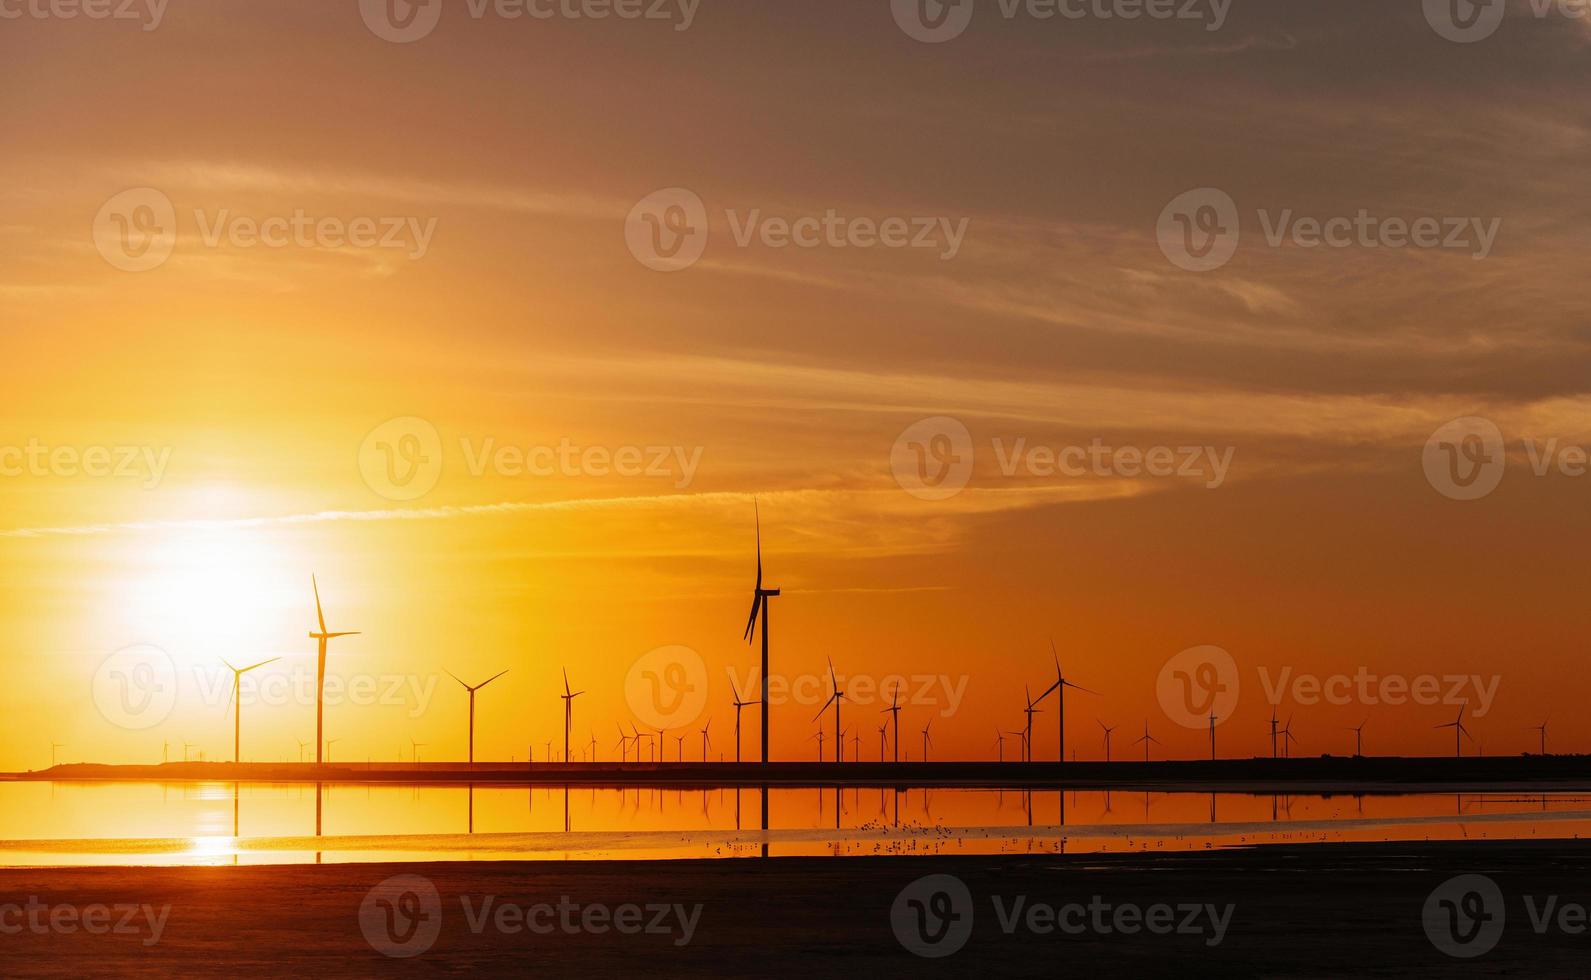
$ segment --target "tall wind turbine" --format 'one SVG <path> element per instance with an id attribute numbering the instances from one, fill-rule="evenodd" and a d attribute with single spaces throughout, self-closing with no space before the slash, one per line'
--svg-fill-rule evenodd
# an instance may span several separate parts
<path id="1" fill-rule="evenodd" d="M 52 740 L 51 745 L 51 768 L 53 769 L 57 763 L 57 753 L 59 749 L 66 746 L 62 743 L 54 743 Z"/>
<path id="2" fill-rule="evenodd" d="M 418 743 L 411 738 L 411 750 L 413 759 L 413 763 L 417 765 L 420 761 L 420 757 L 418 749 L 427 745 L 427 743 Z"/>
<path id="3" fill-rule="evenodd" d="M 702 748 L 702 760 L 704 764 L 707 762 L 708 749 L 710 744 L 710 736 L 709 732 L 711 723 L 711 718 L 709 718 L 706 725 L 701 729 L 701 734 L 703 739 Z"/>
<path id="4" fill-rule="evenodd" d="M 1278 720 L 1274 704 L 1272 718 L 1269 720 L 1272 755 L 1273 760 L 1277 758 L 1278 748 L 1277 749 Z"/>
<path id="5" fill-rule="evenodd" d="M 563 673 L 566 694 L 558 696 L 564 701 L 565 717 L 565 754 L 564 763 L 570 763 L 570 733 L 572 722 L 572 702 L 574 698 L 579 696 L 586 692 L 571 692 L 566 668 Z"/>
<path id="6" fill-rule="evenodd" d="M 1111 760 L 1111 734 L 1118 726 L 1106 726 L 1103 722 L 1096 719 L 1104 734 L 1105 760 L 1108 764 Z"/>
<path id="7" fill-rule="evenodd" d="M 888 713 L 892 715 L 894 752 L 893 759 L 895 763 L 899 762 L 900 745 L 899 734 L 899 714 L 901 710 L 898 700 L 898 683 L 892 693 L 892 701 L 890 706 L 884 709 L 879 713 Z"/>
<path id="8" fill-rule="evenodd" d="M 1540 754 L 1546 756 L 1545 737 L 1548 721 L 1544 720 L 1539 726 L 1530 726 L 1530 730 L 1535 730 L 1539 732 L 1540 736 Z"/>
<path id="9" fill-rule="evenodd" d="M 236 705 L 234 739 L 234 763 L 240 763 L 240 729 L 241 709 L 240 690 L 241 676 L 244 674 L 279 660 L 279 658 L 272 659 L 242 668 L 237 668 L 223 659 L 223 663 L 234 673 L 234 680 L 230 700 Z"/>
<path id="10" fill-rule="evenodd" d="M 881 725 L 878 729 L 880 737 L 880 763 L 884 762 L 887 749 L 887 739 L 888 723 Z"/>
<path id="11" fill-rule="evenodd" d="M 1162 744 L 1150 734 L 1147 718 L 1144 727 L 1144 732 L 1140 739 L 1133 741 L 1135 745 L 1141 743 L 1144 745 L 1144 761 L 1149 763 L 1150 744 Z"/>
<path id="12" fill-rule="evenodd" d="M 476 686 L 471 686 L 449 671 L 446 672 L 464 687 L 469 696 L 468 764 L 472 767 L 474 761 L 473 754 L 476 695 L 478 691 L 508 672 L 506 669 Z"/>
<path id="13" fill-rule="evenodd" d="M 735 763 L 741 763 L 741 712 L 744 707 L 763 703 L 759 701 L 745 701 L 732 680 L 732 689 L 734 693 L 735 721 Z"/>
<path id="14" fill-rule="evenodd" d="M 760 545 L 760 507 L 756 509 L 757 560 L 753 602 L 744 635 L 746 642 L 752 642 L 760 612 L 761 618 L 761 706 L 762 761 L 765 765 L 769 760 L 769 635 L 768 630 L 769 600 L 780 595 L 780 589 L 766 589 L 763 584 L 763 569 Z"/>
<path id="15" fill-rule="evenodd" d="M 1467 706 L 1467 702 L 1461 705 L 1457 716 L 1454 722 L 1441 724 L 1433 727 L 1434 729 L 1453 728 L 1455 732 L 1455 757 L 1461 757 L 1461 745 L 1460 736 L 1473 738 L 1462 722 L 1464 710 Z"/>
<path id="16" fill-rule="evenodd" d="M 1215 724 L 1217 717 L 1212 711 L 1209 717 L 1209 733 L 1211 756 L 1211 760 L 1215 762 L 1216 756 L 1216 743 Z"/>
<path id="17" fill-rule="evenodd" d="M 621 751 L 621 763 L 627 762 L 627 752 L 629 736 L 625 735 L 622 729 L 622 725 L 615 724 L 620 734 L 620 738 L 615 747 Z"/>
<path id="18" fill-rule="evenodd" d="M 299 763 L 303 763 L 304 748 L 308 745 L 307 741 L 295 739 L 298 745 L 299 751 Z"/>
<path id="19" fill-rule="evenodd" d="M 821 764 L 823 760 L 823 744 L 825 737 L 824 730 L 820 727 L 814 736 L 809 736 L 809 740 L 816 739 L 818 743 L 818 760 Z"/>
<path id="20" fill-rule="evenodd" d="M 996 744 L 999 761 L 1003 763 L 1003 745 L 1005 738 L 1005 733 L 997 728 L 997 735 Z"/>
<path id="21" fill-rule="evenodd" d="M 1354 756 L 1358 757 L 1362 756 L 1362 730 L 1367 723 L 1367 719 L 1358 726 L 1348 728 L 1356 733 Z"/>
<path id="22" fill-rule="evenodd" d="M 317 640 L 318 645 L 317 664 L 316 716 L 317 730 L 317 765 L 322 762 L 322 749 L 324 744 L 323 727 L 324 692 L 325 669 L 329 641 L 334 638 L 353 635 L 358 635 L 358 631 L 342 632 L 328 632 L 318 591 L 318 582 L 312 574 L 312 586 L 314 590 L 319 631 L 309 633 L 309 638 Z"/>
<path id="23" fill-rule="evenodd" d="M 1094 694 L 1098 693 L 1082 687 L 1065 678 L 1062 671 L 1054 641 L 1051 638 L 1052 655 L 1056 672 L 1056 681 L 1040 695 L 1037 703 L 1042 701 L 1052 692 L 1057 693 L 1058 707 L 1058 761 L 1064 761 L 1064 690 L 1068 687 L 1087 693 Z M 1032 756 L 1031 739 L 1029 739 L 1029 762 Z"/>
<path id="24" fill-rule="evenodd" d="M 835 713 L 836 748 L 836 762 L 843 762 L 843 737 L 841 731 L 841 704 L 846 696 L 839 690 L 833 668 L 831 659 L 828 664 L 832 691 L 831 696 L 826 702 L 814 718 L 814 722 L 826 712 L 830 704 L 834 705 Z"/>
<path id="25" fill-rule="evenodd" d="M 929 762 L 929 750 L 932 744 L 930 732 L 931 724 L 933 719 L 931 717 L 928 722 L 922 730 L 923 740 L 923 763 Z"/>
<path id="26" fill-rule="evenodd" d="M 325 742 L 326 762 L 331 763 L 331 746 L 337 741 L 343 740 L 340 737 L 335 739 L 330 739 Z"/>
<path id="27" fill-rule="evenodd" d="M 1291 715 L 1279 733 L 1283 739 L 1283 750 L 1284 758 L 1290 758 L 1290 746 L 1297 743 L 1296 737 L 1291 733 L 1290 728 L 1292 717 Z"/>

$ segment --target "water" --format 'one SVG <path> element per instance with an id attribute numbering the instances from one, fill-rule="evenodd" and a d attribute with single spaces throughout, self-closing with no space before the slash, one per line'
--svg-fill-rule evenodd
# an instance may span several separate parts
<path id="1" fill-rule="evenodd" d="M 1591 797 L 1578 794 L 1410 794 L 1389 796 L 1030 791 L 983 789 L 777 789 L 770 792 L 770 831 L 762 832 L 760 791 L 748 789 L 595 788 L 322 784 L 318 835 L 315 784 L 0 782 L 0 866 L 466 860 L 733 857 L 775 856 L 967 853 L 1116 853 L 1200 849 L 1270 843 L 1403 840 L 1569 838 L 1591 830 Z"/>

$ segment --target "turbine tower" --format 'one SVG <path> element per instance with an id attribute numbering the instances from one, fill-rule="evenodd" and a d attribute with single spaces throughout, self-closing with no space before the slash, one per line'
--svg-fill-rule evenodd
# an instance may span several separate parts
<path id="1" fill-rule="evenodd" d="M 1135 745 L 1141 743 L 1144 745 L 1144 759 L 1145 763 L 1149 762 L 1150 744 L 1162 744 L 1150 734 L 1147 718 L 1144 727 L 1144 732 L 1140 739 L 1133 741 Z"/>
<path id="2" fill-rule="evenodd" d="M 474 740 L 475 714 L 476 695 L 478 691 L 508 672 L 506 669 L 476 686 L 471 686 L 449 671 L 446 672 L 465 688 L 469 695 L 468 738 L 468 763 L 473 768 L 474 758 L 473 748 Z"/>
<path id="3" fill-rule="evenodd" d="M 1103 722 L 1096 719 L 1104 734 L 1105 756 L 1105 763 L 1111 762 L 1111 734 L 1118 726 L 1106 726 Z"/>
<path id="4" fill-rule="evenodd" d="M 923 740 L 923 763 L 929 762 L 929 750 L 932 744 L 930 732 L 932 721 L 931 717 L 922 730 Z"/>
<path id="5" fill-rule="evenodd" d="M 832 691 L 831 696 L 826 702 L 814 718 L 814 722 L 826 712 L 830 704 L 834 705 L 835 713 L 836 747 L 836 762 L 843 762 L 843 736 L 841 730 L 841 704 L 846 696 L 839 690 L 833 668 L 831 659 L 828 664 Z"/>
<path id="6" fill-rule="evenodd" d="M 761 705 L 762 701 L 745 701 L 732 680 L 732 688 L 734 692 L 735 722 L 735 735 L 736 749 L 735 760 L 737 764 L 741 762 L 741 712 L 743 708 L 755 704 Z"/>
<path id="7" fill-rule="evenodd" d="M 241 676 L 244 674 L 279 660 L 279 658 L 272 659 L 242 668 L 236 668 L 225 660 L 221 661 L 234 673 L 234 682 L 231 692 L 230 701 L 236 706 L 234 736 L 234 763 L 241 763 L 240 750 L 240 731 L 241 709 L 240 690 Z"/>
<path id="8" fill-rule="evenodd" d="M 317 662 L 316 718 L 317 730 L 317 765 L 322 762 L 322 749 L 324 744 L 323 723 L 325 669 L 329 643 L 331 639 L 344 636 L 358 635 L 358 631 L 340 632 L 328 632 L 318 591 L 318 582 L 312 574 L 312 586 L 315 596 L 319 632 L 309 632 L 309 638 L 317 640 L 318 647 Z"/>
<path id="9" fill-rule="evenodd" d="M 1462 722 L 1464 710 L 1467 706 L 1467 702 L 1461 705 L 1455 721 L 1434 726 L 1434 729 L 1454 728 L 1455 734 L 1455 758 L 1461 757 L 1461 745 L 1460 736 L 1473 738 Z"/>
<path id="10" fill-rule="evenodd" d="M 893 762 L 899 763 L 900 742 L 899 737 L 899 714 L 901 710 L 898 700 L 898 682 L 892 694 L 892 701 L 890 706 L 880 712 L 891 714 L 893 727 L 893 743 L 894 747 Z"/>

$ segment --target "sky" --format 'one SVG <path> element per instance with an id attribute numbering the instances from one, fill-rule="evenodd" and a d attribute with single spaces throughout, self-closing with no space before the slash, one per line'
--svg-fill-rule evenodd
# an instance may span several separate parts
<path id="1" fill-rule="evenodd" d="M 1488 754 L 1536 749 L 1541 721 L 1563 751 L 1591 745 L 1578 684 L 1586 646 L 1578 593 L 1591 491 L 1585 162 L 1591 146 L 1591 18 L 1552 4 L 1512 3 L 1461 42 L 1435 1 L 1187 4 L 1188 17 L 1113 17 L 1133 4 L 977 5 L 933 30 L 910 2 L 658 3 L 655 17 L 587 17 L 604 5 L 440 4 L 217 0 L 127 5 L 142 19 L 69 17 L 42 0 L 0 23 L 0 50 L 15 79 L 0 92 L 0 351 L 13 369 L 0 413 L 0 658 L 8 668 L 0 770 L 79 762 L 231 757 L 227 662 L 262 666 L 243 693 L 243 758 L 293 759 L 314 735 L 315 575 L 334 639 L 326 736 L 336 759 L 464 758 L 468 683 L 510 671 L 479 694 L 477 757 L 523 758 L 563 739 L 563 669 L 576 689 L 574 742 L 612 758 L 619 723 L 712 733 L 712 754 L 733 755 L 734 691 L 755 689 L 758 651 L 743 639 L 755 576 L 757 512 L 772 603 L 773 758 L 810 758 L 831 662 L 869 756 L 889 688 L 901 683 L 901 750 L 918 759 L 930 717 L 934 758 L 987 759 L 1053 677 L 1051 642 L 1080 686 L 1066 701 L 1067 754 L 1100 759 L 1109 724 L 1118 756 L 1147 726 L 1172 758 L 1205 755 L 1214 710 L 1221 755 L 1269 754 L 1271 712 L 1293 720 L 1297 754 L 1344 753 L 1363 722 L 1366 753 L 1447 754 L 1456 711 Z M 1037 758 L 1056 754 L 1054 697 L 1035 721 Z M 746 757 L 756 755 L 756 707 L 743 713 Z"/>

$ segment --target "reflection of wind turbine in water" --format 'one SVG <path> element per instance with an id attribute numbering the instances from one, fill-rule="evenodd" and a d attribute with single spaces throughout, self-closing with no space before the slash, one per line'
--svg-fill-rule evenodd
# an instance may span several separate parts
<path id="1" fill-rule="evenodd" d="M 1161 744 L 1158 739 L 1154 738 L 1150 733 L 1147 719 L 1146 718 L 1143 735 L 1140 738 L 1134 741 L 1134 745 L 1142 743 L 1144 746 L 1144 762 L 1149 762 L 1150 743 Z"/>
<path id="2" fill-rule="evenodd" d="M 468 732 L 468 764 L 473 767 L 474 759 L 474 754 L 473 750 L 474 740 L 476 693 L 481 689 L 507 673 L 506 669 L 477 685 L 471 686 L 447 670 L 448 675 L 456 680 L 469 694 Z"/>
<path id="3" fill-rule="evenodd" d="M 272 659 L 241 668 L 235 667 L 223 659 L 223 664 L 234 673 L 234 682 L 231 689 L 228 708 L 236 706 L 234 734 L 234 763 L 240 763 L 241 700 L 240 689 L 242 675 L 259 668 L 275 662 L 281 658 Z"/>
<path id="4" fill-rule="evenodd" d="M 318 591 L 318 583 L 312 574 L 312 586 L 314 590 L 319 631 L 309 633 L 309 638 L 317 640 L 318 647 L 317 662 L 316 718 L 317 730 L 317 764 L 322 763 L 321 752 L 324 737 L 323 724 L 325 669 L 329 641 L 334 638 L 353 635 L 358 635 L 358 631 L 348 632 L 328 632 Z"/>
<path id="5" fill-rule="evenodd" d="M 745 701 L 737 686 L 732 679 L 731 683 L 734 694 L 735 720 L 735 760 L 738 764 L 741 760 L 741 712 L 744 707 L 762 703 L 758 701 Z"/>
<path id="6" fill-rule="evenodd" d="M 1051 639 L 1052 653 L 1056 674 L 1056 681 L 1042 693 L 1035 704 L 1040 703 L 1052 692 L 1057 694 L 1058 761 L 1064 761 L 1064 699 L 1065 689 L 1069 687 L 1082 692 L 1096 695 L 1099 693 L 1076 684 L 1065 678 L 1058 658 L 1058 654 L 1053 639 Z M 1028 761 L 1032 761 L 1032 747 L 1030 738 L 1028 750 Z"/>
<path id="7" fill-rule="evenodd" d="M 1455 757 L 1461 757 L 1461 745 L 1460 736 L 1473 738 L 1462 721 L 1464 711 L 1467 706 L 1467 702 L 1461 704 L 1457 717 L 1454 722 L 1441 724 L 1433 727 L 1434 729 L 1455 728 Z"/>
<path id="8" fill-rule="evenodd" d="M 843 735 L 841 731 L 841 704 L 846 696 L 839 690 L 831 659 L 828 664 L 832 692 L 829 698 L 814 718 L 816 722 L 828 709 L 829 705 L 833 704 L 835 713 L 836 749 L 836 762 L 843 762 Z"/>
<path id="9" fill-rule="evenodd" d="M 565 686 L 565 694 L 558 696 L 564 701 L 565 717 L 565 752 L 564 761 L 567 765 L 570 761 L 570 733 L 572 722 L 572 703 L 574 698 L 579 696 L 586 692 L 571 692 L 566 668 L 563 675 Z"/>

